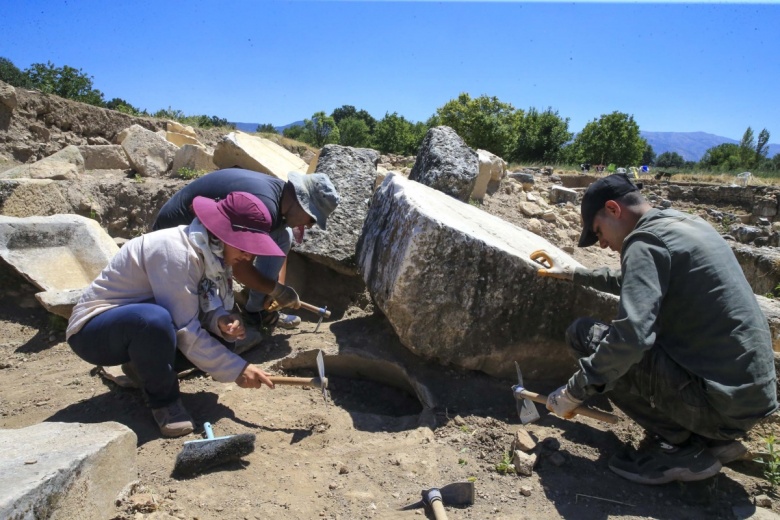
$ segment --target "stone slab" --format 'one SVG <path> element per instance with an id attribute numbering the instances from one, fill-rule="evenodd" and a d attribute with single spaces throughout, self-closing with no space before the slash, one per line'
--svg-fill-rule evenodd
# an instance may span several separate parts
<path id="1" fill-rule="evenodd" d="M 309 165 L 303 159 L 267 139 L 237 131 L 229 134 L 216 146 L 213 156 L 213 162 L 219 168 L 239 167 L 268 174 L 286 181 L 288 172 L 292 171 L 307 172 Z"/>
<path id="2" fill-rule="evenodd" d="M 56 215 L 48 217 L 31 217 L 23 218 L 0 216 L 0 257 L 36 286 L 44 291 L 64 291 L 82 288 L 91 283 L 118 250 L 115 243 L 96 221 L 76 215 Z"/>
<path id="3" fill-rule="evenodd" d="M 136 460 L 137 435 L 125 426 L 115 422 L 92 424 L 45 422 L 25 428 L 0 430 L 0 518 L 17 520 L 42 518 L 63 519 L 103 520 L 113 516 L 115 499 L 126 486 L 137 479 Z"/>
<path id="4" fill-rule="evenodd" d="M 617 297 L 559 280 L 539 277 L 536 272 L 540 267 L 529 258 L 531 252 L 541 248 L 556 253 L 567 263 L 577 266 L 577 262 L 544 238 L 430 188 L 391 172 L 373 196 L 358 247 L 359 270 L 375 302 L 389 320 L 404 346 L 422 357 L 466 369 L 479 370 L 496 377 L 515 378 L 515 361 L 519 362 L 526 379 L 565 381 L 575 369 L 573 358 L 568 354 L 564 338 L 565 329 L 577 317 L 587 315 L 609 321 L 616 312 Z"/>

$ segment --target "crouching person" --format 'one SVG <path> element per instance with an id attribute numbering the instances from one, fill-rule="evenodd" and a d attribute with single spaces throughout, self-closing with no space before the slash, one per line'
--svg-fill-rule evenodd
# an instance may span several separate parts
<path id="1" fill-rule="evenodd" d="M 611 457 L 609 468 L 629 480 L 645 484 L 701 480 L 717 474 L 723 465 L 739 459 L 747 450 L 737 439 L 778 408 L 770 331 L 766 319 L 730 247 L 710 224 L 695 216 L 673 210 L 653 208 L 624 173 L 598 179 L 585 191 L 581 208 L 583 226 L 579 248 L 596 244 L 620 253 L 621 270 L 573 268 L 549 252 L 532 252 L 532 258 L 548 262 L 537 273 L 620 295 L 617 317 L 608 325 L 587 317 L 575 321 L 567 331 L 567 341 L 578 359 L 579 369 L 566 384 L 548 396 L 547 408 L 563 417 L 570 417 L 575 409 L 590 396 L 604 394 L 649 434 L 638 450 L 626 450 Z"/>
<path id="2" fill-rule="evenodd" d="M 86 290 L 73 310 L 66 333 L 67 342 L 80 358 L 95 365 L 118 365 L 142 387 L 162 435 L 172 437 L 186 435 L 194 430 L 193 419 L 183 407 L 179 393 L 177 366 L 190 363 L 220 382 L 234 382 L 244 388 L 274 387 L 267 374 L 230 350 L 235 341 L 246 336 L 240 314 L 233 313 L 232 266 L 240 262 L 251 262 L 254 256 L 285 256 L 270 237 L 271 218 L 265 205 L 253 195 L 243 192 L 233 192 L 219 202 L 199 196 L 192 202 L 196 217 L 190 224 L 149 233 L 128 241 Z"/>

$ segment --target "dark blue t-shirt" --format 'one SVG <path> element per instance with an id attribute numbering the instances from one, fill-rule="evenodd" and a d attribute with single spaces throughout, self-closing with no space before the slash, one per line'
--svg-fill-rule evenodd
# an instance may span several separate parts
<path id="1" fill-rule="evenodd" d="M 284 224 L 281 212 L 281 200 L 285 181 L 279 179 L 263 173 L 237 168 L 229 168 L 209 173 L 191 182 L 172 196 L 170 200 L 162 207 L 154 222 L 152 229 L 157 230 L 183 225 L 189 225 L 195 217 L 191 207 L 193 199 L 197 196 L 202 196 L 214 199 L 222 199 L 232 192 L 238 191 L 247 192 L 259 198 L 267 207 L 271 216 L 273 230 Z"/>

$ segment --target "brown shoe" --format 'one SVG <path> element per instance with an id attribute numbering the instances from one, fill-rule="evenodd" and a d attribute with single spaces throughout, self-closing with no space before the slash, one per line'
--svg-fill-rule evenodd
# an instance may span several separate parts
<path id="1" fill-rule="evenodd" d="M 179 437 L 193 432 L 194 428 L 194 423 L 192 418 L 183 406 L 180 398 L 165 407 L 152 409 L 152 413 L 163 436 L 168 437 Z"/>

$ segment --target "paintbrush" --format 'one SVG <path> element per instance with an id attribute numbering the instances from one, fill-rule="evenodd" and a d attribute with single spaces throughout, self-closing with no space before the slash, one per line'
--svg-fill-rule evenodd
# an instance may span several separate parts
<path id="1" fill-rule="evenodd" d="M 196 440 L 185 442 L 182 450 L 177 457 L 173 472 L 175 476 L 185 477 L 205 470 L 212 467 L 236 460 L 254 451 L 255 434 L 241 434 L 214 438 L 211 423 L 205 422 L 204 429 L 207 439 Z"/>

